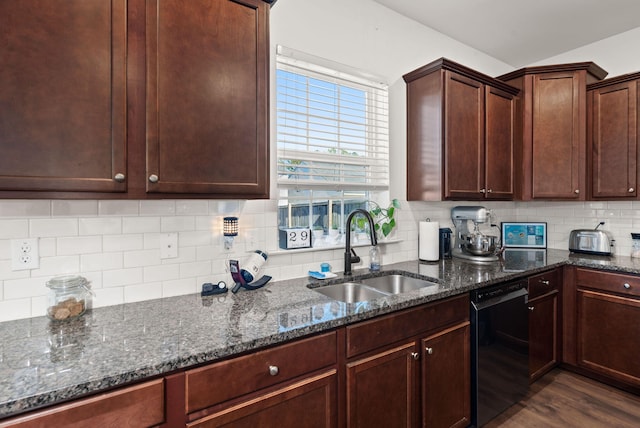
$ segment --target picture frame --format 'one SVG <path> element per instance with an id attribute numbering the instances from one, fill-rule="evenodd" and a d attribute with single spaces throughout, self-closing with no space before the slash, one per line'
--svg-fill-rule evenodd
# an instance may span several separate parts
<path id="1" fill-rule="evenodd" d="M 501 222 L 502 243 L 505 248 L 523 248 L 540 249 L 547 248 L 547 222 Z"/>

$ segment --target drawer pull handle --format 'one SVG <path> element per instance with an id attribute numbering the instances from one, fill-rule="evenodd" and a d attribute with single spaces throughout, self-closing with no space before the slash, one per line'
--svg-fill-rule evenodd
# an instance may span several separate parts
<path id="1" fill-rule="evenodd" d="M 624 283 L 623 287 L 626 289 L 630 289 L 631 287 L 629 283 Z"/>
<path id="2" fill-rule="evenodd" d="M 279 370 L 278 366 L 271 365 L 270 367 L 269 365 L 269 373 L 271 376 L 275 376 L 278 375 L 279 371 Z"/>
<path id="3" fill-rule="evenodd" d="M 412 351 L 411 356 L 414 360 L 418 360 L 419 358 L 419 354 L 417 352 L 413 352 Z"/>
<path id="4" fill-rule="evenodd" d="M 528 309 L 530 311 L 534 311 L 535 307 L 531 306 L 529 306 Z"/>
<path id="5" fill-rule="evenodd" d="M 545 285 L 549 285 L 550 283 L 550 281 L 546 280 L 540 280 L 539 282 Z"/>
<path id="6" fill-rule="evenodd" d="M 429 347 L 426 347 L 425 349 L 427 353 L 427 354 L 432 355 L 433 353 L 433 348 Z"/>

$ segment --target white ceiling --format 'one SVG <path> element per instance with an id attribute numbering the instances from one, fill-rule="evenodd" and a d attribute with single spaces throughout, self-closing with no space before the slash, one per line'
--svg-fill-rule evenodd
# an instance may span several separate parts
<path id="1" fill-rule="evenodd" d="M 463 43 L 517 68 L 527 65 L 626 31 L 640 26 L 640 0 L 448 0 L 374 0 L 374 1 Z"/>

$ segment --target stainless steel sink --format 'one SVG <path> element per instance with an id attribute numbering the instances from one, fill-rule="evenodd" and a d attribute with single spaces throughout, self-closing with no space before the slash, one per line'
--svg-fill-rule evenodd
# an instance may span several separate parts
<path id="1" fill-rule="evenodd" d="M 333 299 L 348 303 L 352 303 L 371 300 L 389 295 L 389 293 L 382 292 L 361 283 L 346 282 L 337 284 L 315 288 L 313 290 Z"/>
<path id="2" fill-rule="evenodd" d="M 438 286 L 438 284 L 434 282 L 424 280 L 397 274 L 390 275 L 363 279 L 358 281 L 364 284 L 374 288 L 385 293 L 392 294 L 398 294 L 433 286 Z"/>
<path id="3" fill-rule="evenodd" d="M 395 294 L 399 294 L 433 286 L 438 286 L 437 283 L 429 281 L 396 274 L 356 280 L 358 282 L 347 282 L 315 288 L 313 290 L 335 300 L 351 303 L 371 300 Z"/>

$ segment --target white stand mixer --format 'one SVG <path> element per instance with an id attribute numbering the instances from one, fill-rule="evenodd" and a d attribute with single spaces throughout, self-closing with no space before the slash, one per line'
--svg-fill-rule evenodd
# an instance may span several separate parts
<path id="1" fill-rule="evenodd" d="M 489 224 L 491 227 L 491 211 L 481 206 L 457 206 L 451 209 L 451 218 L 456 229 L 454 245 L 451 256 L 481 263 L 498 261 L 501 249 L 499 236 L 489 235 L 482 233 L 478 227 L 482 224 Z M 469 221 L 471 221 L 473 226 L 471 231 L 469 228 Z"/>

